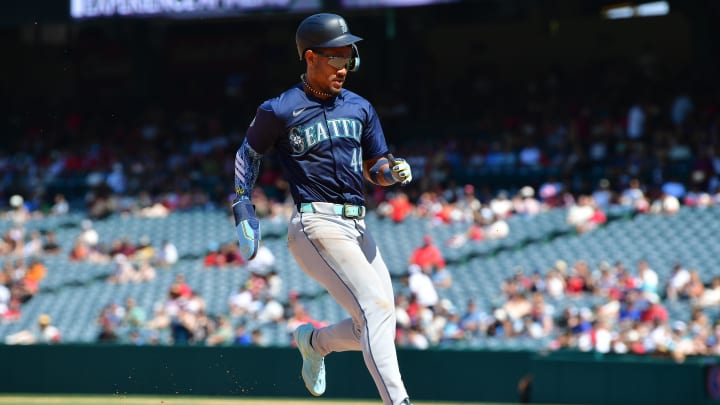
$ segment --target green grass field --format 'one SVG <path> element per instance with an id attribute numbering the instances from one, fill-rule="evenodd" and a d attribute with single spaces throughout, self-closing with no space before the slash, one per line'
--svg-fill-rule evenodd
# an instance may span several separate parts
<path id="1" fill-rule="evenodd" d="M 158 396 L 127 396 L 53 395 L 18 395 L 0 394 L 0 404 L 5 405 L 312 405 L 381 405 L 381 401 L 357 400 L 335 400 L 315 398 L 300 399 L 294 398 L 283 399 L 279 398 L 255 398 L 249 399 L 235 398 L 180 396 L 176 397 Z M 473 405 L 501 405 L 486 403 L 413 401 L 414 405 L 458 405 L 462 404 Z"/>

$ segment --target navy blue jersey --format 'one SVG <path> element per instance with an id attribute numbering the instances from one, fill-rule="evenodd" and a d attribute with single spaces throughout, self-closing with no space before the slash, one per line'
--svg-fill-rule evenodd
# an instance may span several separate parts
<path id="1" fill-rule="evenodd" d="M 366 99 L 346 89 L 341 89 L 341 94 L 328 100 L 321 100 L 305 93 L 302 84 L 298 84 L 280 95 L 261 104 L 247 132 L 247 141 L 257 153 L 264 154 L 274 147 L 285 170 L 294 202 L 323 202 L 364 204 L 363 182 L 363 159 L 370 159 L 387 153 L 387 144 L 376 111 Z"/>

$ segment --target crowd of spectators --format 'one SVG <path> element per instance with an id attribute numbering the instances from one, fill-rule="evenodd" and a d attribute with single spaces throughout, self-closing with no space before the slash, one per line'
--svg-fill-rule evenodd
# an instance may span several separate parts
<path id="1" fill-rule="evenodd" d="M 452 302 L 444 293 L 453 286 L 453 273 L 436 241 L 428 233 L 417 248 L 408 253 L 408 271 L 396 297 L 399 346 L 426 348 L 487 338 L 517 339 L 521 338 L 542 339 L 547 349 L 569 348 L 610 353 L 660 354 L 680 360 L 689 355 L 720 354 L 720 326 L 702 310 L 720 305 L 720 278 L 702 280 L 698 271 L 677 264 L 667 280 L 661 280 L 647 261 L 639 261 L 633 271 L 620 262 L 591 264 L 583 261 L 569 264 L 559 259 L 552 268 L 527 274 L 521 269 L 498 288 L 501 303 L 492 308 L 481 308 L 473 298 L 466 303 Z M 271 324 L 289 333 L 300 323 L 311 322 L 321 327 L 326 321 L 312 317 L 301 298 L 295 293 L 284 299 L 280 295 L 282 280 L 274 268 L 275 258 L 271 250 L 263 244 L 257 261 L 239 264 L 248 271 L 248 277 L 227 300 L 227 310 L 208 315 L 204 298 L 189 286 L 180 273 L 163 302 L 158 302 L 149 314 L 131 298 L 109 303 L 98 317 L 98 341 L 139 344 L 268 345 L 270 337 L 264 335 Z M 65 253 L 60 249 L 51 234 L 11 236 L 14 232 L 25 232 L 21 222 L 16 222 L 6 233 L 5 271 L 0 273 L 5 281 L 0 292 L 0 304 L 4 304 L 3 320 L 12 322 L 20 316 L 19 306 L 32 297 L 47 270 L 34 254 L 66 254 L 73 260 L 95 260 L 99 263 L 113 263 L 118 270 L 106 282 L 152 282 L 152 271 L 142 270 L 144 265 L 169 266 L 179 259 L 177 249 L 167 241 L 155 248 L 146 237 L 140 237 L 137 243 L 117 239 L 105 248 L 91 220 L 80 221 L 73 249 Z M 577 226 L 572 214 L 574 206 L 606 209 L 613 205 L 624 205 L 638 214 L 674 213 L 686 206 L 700 206 L 685 199 L 672 211 L 654 210 L 660 204 L 647 199 L 639 184 L 633 181 L 628 189 L 606 196 L 600 193 L 582 197 L 591 201 L 580 204 L 569 194 L 553 202 L 538 197 L 532 187 L 523 187 L 511 198 L 503 191 L 486 203 L 474 196 L 472 185 L 456 188 L 461 198 L 423 198 L 424 204 L 403 203 L 405 214 L 417 216 L 435 227 L 457 222 L 467 223 L 471 227 L 483 222 L 477 218 L 507 219 L 515 215 L 533 217 L 559 207 L 566 208 L 568 225 Z M 8 337 L 11 343 L 58 342 L 61 335 L 57 328 L 47 328 L 49 317 L 39 322 L 35 331 L 28 331 Z M 671 319 L 666 306 L 677 301 L 687 302 L 692 309 L 687 319 Z M 79 240 L 92 254 L 77 257 L 74 252 Z M 392 218 L 392 208 L 377 208 L 377 215 Z M 207 256 L 201 259 L 205 266 L 221 267 L 221 262 L 209 262 Z M 51 331 L 54 338 L 41 340 L 43 330 Z M 455 238 L 440 242 L 452 249 Z M 482 243 L 485 227 L 474 240 Z M 715 204 L 718 198 L 712 195 L 705 204 Z M 388 202 L 404 192 L 389 193 Z M 595 301 L 577 300 L 584 297 L 601 298 Z"/>
<path id="2" fill-rule="evenodd" d="M 508 218 L 513 215 L 532 217 L 556 208 L 567 208 L 567 223 L 580 234 L 605 225 L 609 207 L 619 204 L 641 214 L 674 214 L 685 207 L 720 205 L 720 100 L 714 80 L 692 82 L 683 71 L 664 72 L 656 66 L 641 68 L 631 62 L 599 65 L 573 74 L 551 71 L 524 81 L 507 82 L 481 74 L 462 78 L 467 94 L 458 97 L 458 103 L 422 104 L 428 90 L 398 76 L 391 87 L 407 89 L 408 93 L 368 90 L 367 97 L 375 103 L 395 154 L 409 159 L 415 181 L 405 188 L 367 188 L 368 206 L 381 217 L 398 224 L 410 217 L 425 219 L 435 226 L 463 223 L 467 229 L 447 240 L 426 239 L 418 252 L 398 252 L 409 256 L 407 281 L 396 297 L 399 344 L 420 348 L 486 336 L 549 338 L 553 348 L 573 347 L 604 352 L 667 352 L 677 356 L 719 352 L 717 328 L 696 309 L 686 321 L 670 322 L 662 307 L 669 300 L 686 300 L 699 308 L 718 304 L 720 280 L 702 280 L 679 264 L 678 275 L 663 281 L 643 263 L 633 272 L 617 264 L 561 263 L 544 273 L 519 274 L 499 287 L 504 303 L 484 313 L 475 302 L 453 303 L 442 293 L 453 286 L 453 275 L 433 244 L 451 248 L 509 236 Z M 12 117 L 18 132 L 0 152 L 0 209 L 3 220 L 13 224 L 0 239 L 0 256 L 6 260 L 0 275 L 0 316 L 9 323 L 21 317 L 22 304 L 33 298 L 47 271 L 41 259 L 43 255 L 66 254 L 75 262 L 112 263 L 114 270 L 106 283 L 152 282 L 158 269 L 171 268 L 181 256 L 171 241 L 151 241 L 140 234 L 103 244 L 92 223 L 116 214 L 160 218 L 186 209 L 228 209 L 232 197 L 233 155 L 252 116 L 222 113 L 222 103 L 186 109 L 160 102 L 128 108 L 118 105 L 117 114 L 99 114 L 87 105 L 72 103 L 52 116 L 40 112 Z M 209 246 L 202 263 L 206 269 L 245 266 L 250 277 L 228 300 L 227 312 L 207 315 L 203 297 L 180 279 L 169 289 L 166 299 L 150 311 L 131 300 L 109 303 L 98 317 L 100 341 L 158 342 L 166 333 L 173 344 L 264 344 L 261 325 L 272 324 L 292 326 L 309 321 L 322 326 L 323 320 L 314 319 L 296 294 L 281 302 L 272 252 L 262 249 L 254 262 L 242 263 L 234 243 Z M 266 220 L 284 222 L 293 210 L 279 164 L 272 154 L 265 157 L 253 198 L 258 215 Z M 69 252 L 61 250 L 53 232 L 26 231 L 22 224 L 30 218 L 63 215 L 78 209 L 88 214 Z M 606 301 L 597 307 L 563 308 L 563 300 L 578 296 L 602 297 Z M 250 112 L 265 96 L 259 92 L 223 101 Z M 423 116 L 450 117 L 457 125 L 423 120 Z"/>
<path id="3" fill-rule="evenodd" d="M 209 346 L 266 346 L 272 342 L 272 336 L 267 336 L 269 327 L 276 327 L 291 333 L 299 324 L 311 322 L 319 326 L 325 325 L 323 321 L 313 319 L 308 313 L 297 292 L 291 291 L 286 301 L 281 296 L 282 279 L 274 269 L 268 267 L 263 271 L 255 268 L 227 299 L 226 309 L 213 313 L 208 313 L 206 299 L 187 282 L 184 274 L 178 273 L 164 300 L 157 302 L 150 314 L 131 297 L 126 299 L 124 305 L 114 301 L 103 308 L 97 319 L 100 332 L 97 337 L 97 342 L 141 345 L 155 345 L 159 344 Z"/>
<path id="4" fill-rule="evenodd" d="M 374 103 L 386 127 L 386 135 L 396 154 L 408 158 L 416 180 L 404 190 L 410 202 L 419 205 L 427 192 L 441 195 L 461 184 L 474 184 L 476 198 L 485 203 L 502 189 L 511 196 L 526 184 L 535 188 L 545 199 L 554 194 L 590 194 L 603 188 L 619 193 L 637 178 L 649 199 L 655 200 L 666 194 L 682 200 L 703 193 L 717 193 L 719 180 L 717 135 L 720 113 L 716 77 L 691 80 L 686 69 L 639 66 L 633 60 L 600 63 L 565 73 L 560 68 L 520 80 L 498 79 L 486 73 L 475 75 L 455 104 L 433 104 L 428 112 L 426 89 L 398 77 L 392 87 L 404 89 L 405 99 L 370 85 L 363 93 Z M 225 207 L 232 196 L 232 157 L 259 101 L 267 96 L 250 85 L 241 98 L 216 99 L 214 104 L 179 109 L 175 100 L 159 100 L 143 105 L 117 105 L 110 115 L 96 113 L 92 105 L 69 103 L 50 119 L 41 112 L 13 118 L 19 132 L 0 154 L 0 204 L 5 204 L 13 194 L 21 195 L 30 211 L 48 212 L 59 194 L 87 210 L 91 220 L 119 213 L 132 212 L 161 217 L 169 212 L 196 207 Z M 273 215 L 275 204 L 288 200 L 288 190 L 273 156 L 265 158 L 258 199 L 268 199 L 260 214 Z M 369 206 L 374 207 L 387 200 L 383 191 L 368 187 Z M 435 122 L 428 117 L 452 117 L 453 125 Z M 227 113 L 230 104 L 236 111 L 250 111 L 249 115 Z M 402 219 L 400 207 L 392 214 Z M 458 110 L 468 115 L 458 118 Z"/>
<path id="5" fill-rule="evenodd" d="M 680 362 L 688 356 L 720 354 L 720 318 L 714 319 L 704 309 L 720 306 L 720 276 L 704 281 L 697 269 L 686 268 L 682 263 L 675 264 L 667 279 L 661 279 L 646 260 L 639 260 L 632 270 L 621 261 L 613 263 L 602 261 L 593 266 L 583 259 L 570 264 L 560 259 L 549 269 L 528 273 L 520 267 L 498 287 L 499 303 L 487 308 L 480 307 L 472 296 L 464 303 L 454 303 L 442 293 L 448 279 L 452 279 L 444 265 L 421 267 L 411 261 L 404 285 L 396 297 L 396 312 L 398 320 L 398 345 L 422 349 L 435 346 L 445 346 L 460 342 L 476 342 L 489 337 L 508 339 L 529 338 L 543 343 L 531 347 L 543 350 L 569 349 L 607 353 L 668 356 Z M 685 302 L 687 309 L 672 317 L 667 307 Z"/>
<path id="6" fill-rule="evenodd" d="M 69 247 L 63 247 L 57 237 L 56 230 L 45 228 L 27 228 L 27 221 L 51 216 L 56 217 L 65 217 L 70 212 L 63 195 L 58 194 L 49 212 L 34 212 L 25 205 L 22 197 L 15 195 L 11 198 L 10 208 L 2 213 L 2 219 L 8 225 L 0 238 L 0 256 L 3 260 L 0 270 L 0 320 L 6 323 L 19 321 L 22 316 L 22 306 L 42 291 L 42 285 L 48 274 L 60 271 L 67 271 L 67 266 L 58 266 L 59 261 L 51 260 L 50 266 L 47 259 L 65 255 L 63 263 L 79 263 L 83 262 L 100 265 L 110 264 L 111 270 L 104 281 L 108 283 L 135 283 L 150 282 L 156 278 L 156 268 L 171 268 L 179 259 L 179 253 L 176 246 L 170 240 L 164 240 L 157 246 L 146 236 L 140 236 L 137 241 L 130 240 L 127 236 L 113 235 L 100 235 L 93 225 L 93 221 L 87 218 L 66 225 L 78 228 Z"/>

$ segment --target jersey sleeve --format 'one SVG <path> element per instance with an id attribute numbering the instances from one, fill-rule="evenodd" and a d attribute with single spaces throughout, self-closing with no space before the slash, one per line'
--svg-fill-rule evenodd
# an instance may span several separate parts
<path id="1" fill-rule="evenodd" d="M 259 154 L 265 154 L 274 144 L 277 139 L 283 131 L 284 126 L 275 113 L 271 101 L 267 101 L 259 106 L 253 120 L 250 124 L 246 134 L 246 138 L 250 146 Z"/>
<path id="2" fill-rule="evenodd" d="M 367 119 L 364 127 L 362 136 L 363 158 L 365 161 L 385 154 L 388 152 L 388 148 L 384 134 L 378 115 L 373 106 L 368 103 L 367 108 Z"/>

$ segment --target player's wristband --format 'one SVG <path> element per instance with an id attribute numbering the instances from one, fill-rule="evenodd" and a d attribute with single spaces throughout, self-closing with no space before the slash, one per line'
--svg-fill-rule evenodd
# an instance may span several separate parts
<path id="1" fill-rule="evenodd" d="M 381 157 L 370 169 L 369 172 L 372 182 L 379 185 L 389 185 L 393 184 L 397 182 L 392 175 L 390 166 L 390 162 L 385 157 Z"/>

